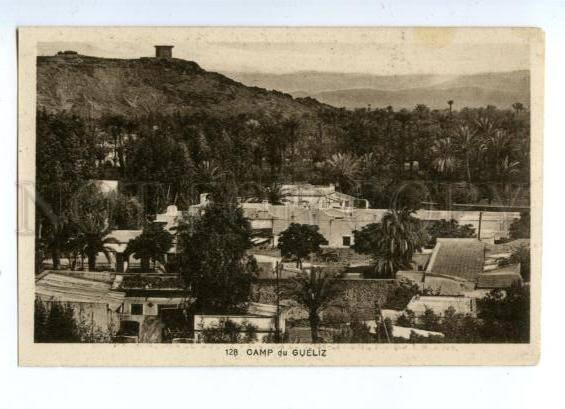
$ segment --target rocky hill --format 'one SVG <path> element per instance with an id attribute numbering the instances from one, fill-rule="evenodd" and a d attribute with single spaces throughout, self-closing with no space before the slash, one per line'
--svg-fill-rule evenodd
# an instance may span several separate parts
<path id="1" fill-rule="evenodd" d="M 92 57 L 75 54 L 71 55 L 41 56 L 37 58 L 37 107 L 52 112 L 65 110 L 77 113 L 82 116 L 99 117 L 105 114 L 118 114 L 130 117 L 154 112 L 165 113 L 195 113 L 202 112 L 218 116 L 226 116 L 263 111 L 268 112 L 279 112 L 284 116 L 311 114 L 329 107 L 310 98 L 295 98 L 281 92 L 246 86 L 217 73 L 205 71 L 197 63 L 179 59 L 159 59 L 153 58 L 127 59 L 111 59 Z"/>

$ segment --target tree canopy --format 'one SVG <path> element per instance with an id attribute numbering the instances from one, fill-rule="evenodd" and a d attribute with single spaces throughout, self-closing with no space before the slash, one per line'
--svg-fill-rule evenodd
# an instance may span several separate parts
<path id="1" fill-rule="evenodd" d="M 140 235 L 129 241 L 125 253 L 127 255 L 133 255 L 135 259 L 142 259 L 142 268 L 145 272 L 149 270 L 149 261 L 153 260 L 154 266 L 156 261 L 164 262 L 165 256 L 171 248 L 173 243 L 173 235 L 164 229 L 164 225 L 157 223 L 149 223 L 144 228 Z"/>
<path id="2" fill-rule="evenodd" d="M 426 236 L 419 219 L 415 218 L 410 210 L 403 209 L 399 210 L 391 210 L 384 215 L 380 223 L 370 224 L 354 232 L 354 244 L 352 248 L 358 253 L 371 255 L 375 265 L 375 275 L 381 277 L 393 277 L 398 270 L 411 269 L 412 257 L 416 251 L 420 251 L 426 240 Z"/>
<path id="3" fill-rule="evenodd" d="M 458 221 L 452 219 L 448 221 L 444 219 L 431 222 L 426 227 L 429 238 L 428 242 L 426 243 L 427 247 L 434 247 L 438 238 L 470 238 L 475 237 L 475 229 L 470 225 L 459 225 Z"/>
<path id="4" fill-rule="evenodd" d="M 251 230 L 249 222 L 245 219 L 241 210 L 231 201 L 215 200 L 210 202 L 205 208 L 202 215 L 191 221 L 190 228 L 181 228 L 178 237 L 180 248 L 178 267 L 195 301 L 193 307 L 197 312 L 218 313 L 227 313 L 231 311 L 240 311 L 243 305 L 249 300 L 251 284 L 255 277 L 253 267 L 257 265 L 246 256 L 246 252 L 251 246 Z"/>
<path id="5" fill-rule="evenodd" d="M 295 257 L 299 269 L 302 265 L 302 260 L 312 253 L 319 253 L 321 244 L 327 244 L 327 240 L 319 232 L 319 227 L 315 225 L 311 225 L 291 223 L 287 229 L 280 234 L 279 238 L 278 247 L 281 251 L 282 257 Z"/>

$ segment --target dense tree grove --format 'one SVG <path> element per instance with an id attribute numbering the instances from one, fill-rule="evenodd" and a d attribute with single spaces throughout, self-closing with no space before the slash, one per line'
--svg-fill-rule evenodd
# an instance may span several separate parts
<path id="1" fill-rule="evenodd" d="M 435 202 L 440 207 L 458 203 L 476 203 L 480 200 L 504 204 L 527 204 L 529 188 L 529 113 L 521 104 L 516 104 L 508 111 L 491 106 L 476 108 L 433 110 L 418 104 L 413 110 L 375 109 L 329 109 L 300 117 L 287 117 L 280 113 L 259 112 L 252 116 L 216 117 L 205 113 L 190 115 L 162 115 L 154 113 L 132 118 L 113 115 L 89 120 L 64 112 L 53 114 L 39 111 L 37 115 L 37 218 L 38 252 L 52 257 L 56 265 L 69 236 L 68 203 L 87 180 L 120 177 L 124 196 L 113 220 L 122 226 L 141 228 L 145 218 L 139 211 L 150 214 L 164 211 L 167 205 L 176 202 L 181 208 L 198 202 L 200 193 L 213 191 L 217 184 L 229 177 L 237 196 L 249 200 L 280 200 L 280 182 L 335 183 L 340 191 L 368 199 L 372 207 L 393 208 L 419 208 L 422 201 Z M 512 229 L 513 237 L 524 237 L 529 227 L 523 218 Z"/>
<path id="2" fill-rule="evenodd" d="M 113 116 L 87 120 L 65 113 L 56 114 L 38 113 L 38 177 L 39 192 L 56 213 L 79 179 L 112 174 L 131 184 L 130 193 L 136 193 L 150 213 L 161 211 L 170 203 L 184 205 L 198 201 L 198 194 L 205 191 L 227 172 L 238 182 L 238 197 L 256 196 L 257 185 L 269 186 L 277 182 L 335 183 L 340 191 L 368 199 L 373 207 L 390 207 L 401 186 L 420 181 L 420 200 L 434 201 L 444 206 L 464 202 L 471 203 L 483 199 L 490 202 L 510 204 L 527 200 L 529 181 L 529 112 L 520 106 L 508 111 L 494 107 L 433 110 L 418 104 L 413 110 L 375 109 L 330 109 L 301 117 L 287 117 L 280 113 L 259 112 L 252 116 L 216 117 L 208 114 L 180 115 L 150 114 L 133 118 Z"/>

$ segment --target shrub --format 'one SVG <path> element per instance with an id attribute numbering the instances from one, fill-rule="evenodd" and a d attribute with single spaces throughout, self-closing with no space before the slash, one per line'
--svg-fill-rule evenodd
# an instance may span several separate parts
<path id="1" fill-rule="evenodd" d="M 509 234 L 512 239 L 530 238 L 530 211 L 526 212 L 520 212 L 520 218 L 514 220 L 511 224 L 509 230 Z"/>
<path id="2" fill-rule="evenodd" d="M 434 247 L 437 241 L 437 238 L 470 238 L 475 237 L 475 229 L 470 225 L 459 225 L 458 221 L 452 219 L 448 221 L 444 219 L 432 222 L 427 225 L 427 230 L 429 237 L 427 244 L 428 247 Z"/>
<path id="3" fill-rule="evenodd" d="M 408 328 L 416 326 L 416 322 L 415 313 L 411 310 L 408 309 L 404 312 L 397 318 L 396 323 L 399 326 L 404 327 L 408 327 Z"/>
<path id="4" fill-rule="evenodd" d="M 257 327 L 249 322 L 245 322 L 241 325 L 238 324 L 228 319 L 221 319 L 218 325 L 204 329 L 201 334 L 204 343 L 252 343 L 257 341 Z"/>
<path id="5" fill-rule="evenodd" d="M 406 307 L 412 298 L 416 295 L 420 294 L 420 290 L 417 284 L 410 280 L 405 278 L 404 278 L 394 283 L 396 284 L 389 289 L 386 300 L 385 309 L 402 310 Z"/>

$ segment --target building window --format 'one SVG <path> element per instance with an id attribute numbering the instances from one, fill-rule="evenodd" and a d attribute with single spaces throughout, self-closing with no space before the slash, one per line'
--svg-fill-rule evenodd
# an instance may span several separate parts
<path id="1" fill-rule="evenodd" d="M 342 239 L 343 246 L 347 246 L 347 247 L 351 246 L 351 236 L 343 236 Z"/>
<path id="2" fill-rule="evenodd" d="M 131 304 L 130 309 L 131 316 L 132 315 L 143 315 L 143 304 Z"/>

